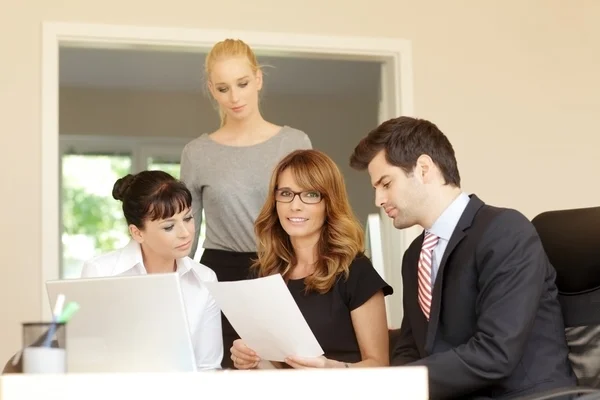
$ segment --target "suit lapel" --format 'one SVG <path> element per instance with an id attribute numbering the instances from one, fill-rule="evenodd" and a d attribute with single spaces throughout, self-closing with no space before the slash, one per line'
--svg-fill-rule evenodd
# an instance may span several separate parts
<path id="1" fill-rule="evenodd" d="M 460 242 L 467 236 L 466 230 L 471 226 L 477 211 L 485 204 L 475 195 L 471 195 L 469 202 L 450 238 L 440 262 L 432 293 L 432 301 L 425 345 L 425 350 L 429 355 L 433 350 L 433 346 L 439 320 L 441 305 L 442 292 L 444 275 L 444 271 L 446 267 L 447 261 Z"/>

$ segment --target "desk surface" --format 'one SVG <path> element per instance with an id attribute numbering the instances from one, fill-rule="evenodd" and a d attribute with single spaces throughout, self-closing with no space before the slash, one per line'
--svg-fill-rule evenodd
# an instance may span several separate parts
<path id="1" fill-rule="evenodd" d="M 373 368 L 285 370 L 215 371 L 191 373 L 87 374 L 39 375 L 17 374 L 0 376 L 0 400 L 34 399 L 55 400 L 67 400 L 124 399 L 131 400 L 149 398 L 178 398 L 249 399 L 258 398 L 265 400 L 275 399 L 302 400 L 313 398 L 341 398 L 345 400 L 400 398 L 419 400 L 428 398 L 427 371 L 425 367 L 391 367 L 387 368 Z"/>

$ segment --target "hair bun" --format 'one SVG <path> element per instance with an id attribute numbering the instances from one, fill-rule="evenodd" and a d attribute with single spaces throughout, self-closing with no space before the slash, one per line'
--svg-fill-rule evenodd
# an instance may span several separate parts
<path id="1" fill-rule="evenodd" d="M 134 179 L 134 175 L 128 174 L 123 177 L 118 179 L 113 186 L 112 195 L 114 199 L 123 201 L 126 191 L 128 190 L 132 183 Z"/>

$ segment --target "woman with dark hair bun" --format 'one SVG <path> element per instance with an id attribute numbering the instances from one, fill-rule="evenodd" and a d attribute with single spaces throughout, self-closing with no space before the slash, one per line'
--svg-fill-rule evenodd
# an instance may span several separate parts
<path id="1" fill-rule="evenodd" d="M 182 294 L 184 299 L 198 369 L 219 369 L 223 355 L 223 346 L 220 309 L 202 282 L 217 280 L 215 273 L 209 268 L 192 260 L 188 255 L 194 239 L 195 229 L 191 207 L 192 197 L 185 184 L 163 171 L 143 171 L 134 175 L 129 174 L 117 180 L 114 185 L 112 195 L 123 203 L 123 211 L 132 239 L 125 247 L 96 257 L 84 263 L 82 277 L 126 276 L 159 273 L 177 272 L 180 278 Z"/>

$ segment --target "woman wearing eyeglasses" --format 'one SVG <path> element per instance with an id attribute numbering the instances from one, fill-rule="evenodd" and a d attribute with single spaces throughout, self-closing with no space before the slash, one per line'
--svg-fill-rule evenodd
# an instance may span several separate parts
<path id="1" fill-rule="evenodd" d="M 268 197 L 255 223 L 255 230 L 258 241 L 258 260 L 252 267 L 257 277 L 281 274 L 304 317 L 324 351 L 324 356 L 307 359 L 291 357 L 284 363 L 271 362 L 274 367 L 320 368 L 372 367 L 389 365 L 388 334 L 384 297 L 393 293 L 393 289 L 382 279 L 364 254 L 364 233 L 350 207 L 343 177 L 334 162 L 325 154 L 316 150 L 298 150 L 283 158 L 273 171 Z M 247 369 L 268 366 L 238 338 L 231 348 L 231 357 L 237 369 Z"/>

